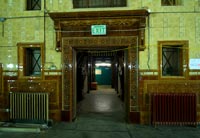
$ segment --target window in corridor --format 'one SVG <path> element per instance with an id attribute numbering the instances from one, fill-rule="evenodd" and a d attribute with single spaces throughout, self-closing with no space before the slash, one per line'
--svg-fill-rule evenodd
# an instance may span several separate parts
<path id="1" fill-rule="evenodd" d="M 34 76 L 41 75 L 41 52 L 40 48 L 26 48 L 25 51 L 26 49 L 25 54 L 25 62 L 26 66 L 25 75 L 28 76 L 32 76 L 32 75 Z"/>
<path id="2" fill-rule="evenodd" d="M 168 46 L 166 45 L 162 47 L 162 75 L 165 76 L 181 76 L 183 75 L 183 71 L 182 66 L 183 68 L 182 57 L 182 47 L 180 46 Z"/>
<path id="3" fill-rule="evenodd" d="M 74 9 L 75 8 L 92 8 L 107 7 L 125 7 L 127 3 L 126 4 L 126 0 L 73 0 Z"/>
<path id="4" fill-rule="evenodd" d="M 161 5 L 164 6 L 179 6 L 183 4 L 182 0 L 161 0 Z"/>
<path id="5" fill-rule="evenodd" d="M 161 77 L 183 77 L 187 74 L 188 62 L 188 55 L 187 42 L 183 43 L 185 42 L 180 41 L 180 42 L 173 41 L 167 42 L 168 41 L 164 42 L 159 42 L 159 61 L 160 71 Z"/>
<path id="6" fill-rule="evenodd" d="M 41 0 L 27 0 L 27 10 L 41 10 Z"/>
<path id="7" fill-rule="evenodd" d="M 42 75 L 43 71 L 44 59 L 44 55 L 43 44 L 41 43 L 34 44 L 24 43 L 19 43 L 18 46 L 18 66 L 19 70 L 18 73 L 20 78 L 27 78 L 32 77 L 40 78 L 44 75 Z"/>

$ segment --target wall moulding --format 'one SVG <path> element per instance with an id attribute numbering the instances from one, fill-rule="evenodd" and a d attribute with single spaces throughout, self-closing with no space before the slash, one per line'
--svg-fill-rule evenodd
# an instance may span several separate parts
<path id="1" fill-rule="evenodd" d="M 129 46 L 136 47 L 137 45 L 137 37 L 133 36 L 115 36 L 111 37 L 67 37 L 63 38 L 62 44 L 63 42 L 63 47 L 71 46 L 72 47 L 86 47 L 84 46 L 93 47 L 112 47 L 113 45 L 116 46 Z M 143 49 L 142 47 L 141 49 Z"/>
<path id="2" fill-rule="evenodd" d="M 107 27 L 107 31 L 106 36 L 137 36 L 138 38 L 138 44 L 144 46 L 144 42 L 145 38 L 144 34 L 146 25 L 146 18 L 147 18 L 149 14 L 147 10 L 125 10 L 123 11 L 103 11 L 81 12 L 77 12 L 69 13 L 71 12 L 56 13 L 58 12 L 53 13 L 49 13 L 50 16 L 54 22 L 54 26 L 56 33 L 56 49 L 57 51 L 61 51 L 62 42 L 61 41 L 63 37 L 93 37 L 91 33 L 91 25 L 106 25 Z M 103 36 L 98 36 L 101 37 Z"/>
<path id="3" fill-rule="evenodd" d="M 95 50 L 93 49 L 100 50 L 127 50 L 127 63 L 132 63 L 132 64 L 136 63 L 137 58 L 137 54 L 136 54 L 138 46 L 138 37 L 134 36 L 111 36 L 107 37 L 105 36 L 103 37 L 63 37 L 62 42 L 63 43 L 62 48 L 62 57 L 63 71 L 62 82 L 63 82 L 62 86 L 63 86 L 62 91 L 63 99 L 62 104 L 63 102 L 62 109 L 64 111 L 69 112 L 71 121 L 73 118 L 73 84 L 74 80 L 73 75 L 73 49 L 82 49 Z M 127 69 L 127 73 L 129 77 L 127 77 L 127 84 L 128 82 L 127 88 L 128 86 L 127 90 L 131 97 L 136 97 L 136 98 L 131 100 L 134 101 L 126 104 L 130 104 L 128 110 L 135 110 L 137 106 L 137 88 L 135 85 L 138 84 L 130 78 L 132 78 L 137 75 L 136 72 L 137 74 L 136 68 Z M 130 107 L 135 107 L 133 108 Z"/>

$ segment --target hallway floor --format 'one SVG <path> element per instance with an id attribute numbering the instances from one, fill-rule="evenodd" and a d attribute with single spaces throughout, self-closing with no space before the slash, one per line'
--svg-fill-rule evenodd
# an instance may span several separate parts
<path id="1" fill-rule="evenodd" d="M 40 132 L 31 133 L 26 131 L 22 132 L 6 132 L 0 131 L 0 138 L 43 138 L 200 138 L 200 128 L 191 127 L 175 126 L 160 126 L 156 127 L 145 125 L 139 125 L 129 124 L 125 121 L 123 108 L 123 104 L 118 97 L 113 89 L 104 89 L 105 87 L 95 91 L 91 91 L 91 93 L 86 95 L 83 101 L 79 104 L 77 118 L 74 122 L 70 123 L 63 122 L 59 123 L 55 123 L 52 127 L 47 129 Z"/>
<path id="2" fill-rule="evenodd" d="M 118 112 L 120 115 L 120 113 L 124 115 L 123 104 L 123 102 L 118 98 L 115 90 L 110 87 L 112 86 L 102 85 L 97 87 L 99 89 L 90 91 L 90 93 L 85 95 L 83 100 L 78 104 L 78 114 L 91 113 L 101 113 L 99 114 L 105 113 L 109 113 Z"/>

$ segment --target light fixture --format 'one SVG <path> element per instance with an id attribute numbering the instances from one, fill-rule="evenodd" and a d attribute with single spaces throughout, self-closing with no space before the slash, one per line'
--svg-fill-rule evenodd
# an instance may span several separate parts
<path id="1" fill-rule="evenodd" d="M 103 62 L 104 63 L 96 63 L 95 66 L 97 67 L 101 67 L 99 66 L 104 67 L 111 67 L 111 63 L 107 63 Z"/>
<path id="2" fill-rule="evenodd" d="M 7 18 L 1 17 L 0 18 L 0 22 L 4 22 L 6 19 Z"/>

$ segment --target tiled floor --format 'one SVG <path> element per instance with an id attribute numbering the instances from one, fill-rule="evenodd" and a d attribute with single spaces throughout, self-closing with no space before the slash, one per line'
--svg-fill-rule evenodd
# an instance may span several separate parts
<path id="1" fill-rule="evenodd" d="M 124 114 L 123 108 L 123 104 L 119 98 L 118 98 L 116 93 L 114 89 L 111 88 L 111 86 L 107 86 L 105 85 L 103 86 L 98 86 L 98 89 L 96 90 L 90 91 L 90 94 L 86 94 L 84 97 L 84 98 L 79 104 L 79 112 L 80 114 L 85 113 L 99 113 L 118 112 Z"/>
<path id="2" fill-rule="evenodd" d="M 200 138 L 200 128 L 175 126 L 175 127 L 164 126 L 160 126 L 156 128 L 151 126 L 139 125 L 127 124 L 124 118 L 124 115 L 122 103 L 117 96 L 114 91 L 110 89 L 106 91 L 101 89 L 97 91 L 92 91 L 91 93 L 86 95 L 84 99 L 79 106 L 79 110 L 77 119 L 71 123 L 67 123 L 63 122 L 54 124 L 52 127 L 42 131 L 33 133 L 27 132 L 6 132 L 0 131 L 0 138 Z"/>

